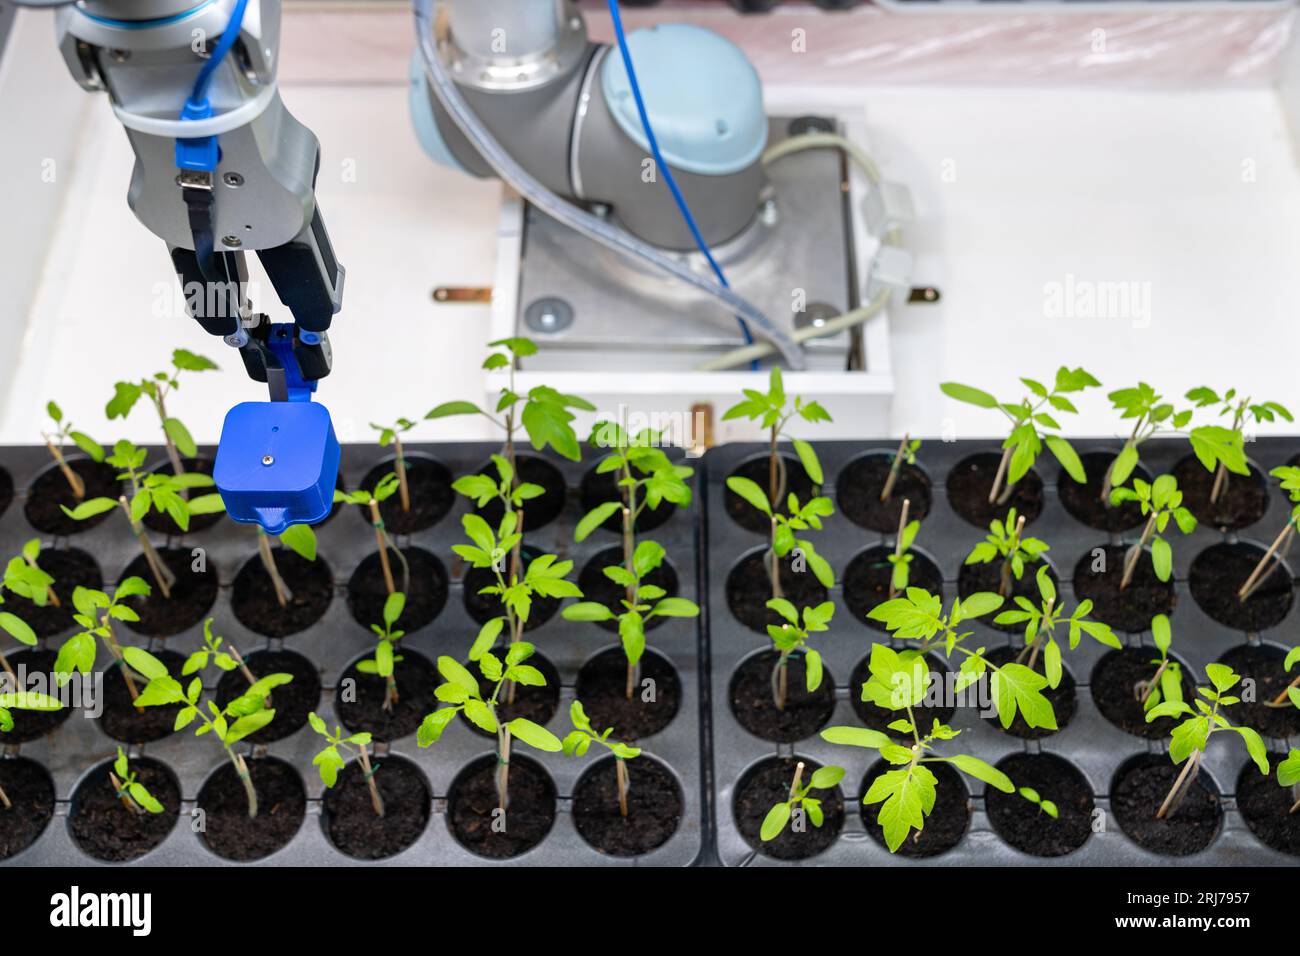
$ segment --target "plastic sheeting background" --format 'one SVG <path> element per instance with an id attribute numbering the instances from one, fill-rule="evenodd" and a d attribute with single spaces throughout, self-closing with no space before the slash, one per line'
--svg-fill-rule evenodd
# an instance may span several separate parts
<path id="1" fill-rule="evenodd" d="M 843 12 L 827 12 L 808 4 L 785 3 L 766 14 L 742 15 L 723 0 L 669 0 L 651 8 L 626 6 L 623 16 L 630 28 L 671 21 L 700 23 L 727 36 L 747 51 L 766 83 L 806 86 L 882 85 L 1103 85 L 1138 88 L 1264 85 L 1278 80 L 1284 53 L 1293 46 L 1296 6 L 1281 4 L 1198 11 L 1192 2 L 1172 11 L 1152 2 L 1153 11 L 1055 10 L 1050 4 L 1033 11 L 1009 4 L 968 12 L 897 12 L 869 5 Z M 403 82 L 413 42 L 409 3 L 290 1 L 285 14 L 294 20 L 284 32 L 281 79 L 293 83 Z M 582 5 L 593 38 L 608 42 L 613 38 L 604 0 L 584 0 Z"/>

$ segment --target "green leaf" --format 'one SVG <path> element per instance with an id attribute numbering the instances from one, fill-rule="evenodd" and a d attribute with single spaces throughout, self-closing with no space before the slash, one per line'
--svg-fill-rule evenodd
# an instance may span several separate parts
<path id="1" fill-rule="evenodd" d="M 1151 548 L 1151 555 L 1154 568 L 1157 578 L 1163 582 L 1168 582 L 1172 574 L 1172 548 L 1166 540 L 1160 537 L 1152 539 Z"/>
<path id="2" fill-rule="evenodd" d="M 427 747 L 438 741 L 446 728 L 462 709 L 458 707 L 446 707 L 435 711 L 424 718 L 417 732 L 417 743 L 422 748 Z"/>
<path id="3" fill-rule="evenodd" d="M 946 759 L 960 770 L 981 781 L 1005 793 L 1015 793 L 1015 787 L 1007 775 L 993 766 L 984 761 L 972 756 L 958 754 Z"/>
<path id="4" fill-rule="evenodd" d="M 438 670 L 444 679 L 461 687 L 474 697 L 478 697 L 479 693 L 478 682 L 469 671 L 453 658 L 444 655 L 438 658 L 437 665 Z"/>
<path id="5" fill-rule="evenodd" d="M 1040 692 L 1047 684 L 1047 678 L 1020 664 L 1010 663 L 995 669 L 990 679 L 994 702 L 1003 728 L 1009 728 L 1018 709 L 1030 727 L 1054 730 L 1058 729 L 1051 703 Z"/>
<path id="6" fill-rule="evenodd" d="M 174 444 L 181 455 L 187 458 L 194 458 L 197 454 L 197 445 L 185 425 L 178 418 L 168 418 L 163 423 L 164 431 Z"/>
<path id="7" fill-rule="evenodd" d="M 958 401 L 984 408 L 997 408 L 999 403 L 995 397 L 988 393 L 978 389 L 958 383 L 949 382 L 940 384 L 940 389 L 945 395 Z"/>
<path id="8" fill-rule="evenodd" d="M 101 445 L 88 435 L 79 431 L 69 431 L 68 436 L 81 451 L 94 461 L 98 463 L 103 461 L 105 457 L 105 451 Z"/>
<path id="9" fill-rule="evenodd" d="M 741 476 L 732 476 L 727 479 L 726 484 L 729 489 L 762 513 L 771 517 L 772 512 L 770 503 L 766 494 L 755 481 Z"/>
<path id="10" fill-rule="evenodd" d="M 1064 438 L 1053 435 L 1047 435 L 1044 439 L 1046 445 L 1062 466 L 1066 472 L 1076 483 L 1083 484 L 1087 481 L 1086 472 L 1079 457 L 1070 444 Z"/>
<path id="11" fill-rule="evenodd" d="M 281 543 L 308 561 L 315 561 L 317 556 L 317 538 L 315 532 L 309 525 L 302 524 L 288 526 L 280 536 Z M 193 512 L 193 503 L 191 503 L 191 512 Z"/>
<path id="12" fill-rule="evenodd" d="M 172 363 L 176 369 L 193 371 L 218 370 L 218 365 L 207 358 L 185 349 L 177 349 L 172 352 Z"/>
<path id="13" fill-rule="evenodd" d="M 566 620 L 575 621 L 596 622 L 612 620 L 616 615 L 606 605 L 595 602 L 579 602 L 565 607 L 562 612 L 562 617 Z"/>
<path id="14" fill-rule="evenodd" d="M 562 748 L 562 743 L 557 737 L 543 727 L 527 719 L 521 717 L 508 722 L 507 727 L 515 737 L 536 749 L 546 752 L 560 752 Z"/>
<path id="15" fill-rule="evenodd" d="M 35 646 L 38 642 L 37 636 L 31 627 L 11 612 L 0 612 L 0 630 L 3 630 L 20 643 L 29 646 Z"/>
<path id="16" fill-rule="evenodd" d="M 273 721 L 276 713 L 274 709 L 264 709 L 238 718 L 229 728 L 223 736 L 225 743 L 230 744 L 237 742 L 262 729 Z"/>
<path id="17" fill-rule="evenodd" d="M 761 826 L 760 835 L 762 841 L 766 842 L 776 838 L 784 829 L 791 816 L 791 806 L 787 801 L 775 805 L 770 809 Z"/>
<path id="18" fill-rule="evenodd" d="M 123 651 L 123 657 L 131 668 L 149 681 L 153 681 L 170 676 L 167 667 L 156 657 L 147 651 L 136 647 L 125 647 Z"/>
<path id="19" fill-rule="evenodd" d="M 896 852 L 913 829 L 920 830 L 924 824 L 924 817 L 933 807 L 936 795 L 936 777 L 921 764 L 886 772 L 873 782 L 863 800 L 868 805 L 883 802 L 877 819 L 883 830 L 890 852 Z"/>
<path id="20" fill-rule="evenodd" d="M 469 414 L 481 414 L 481 409 L 472 402 L 464 401 L 450 401 L 437 406 L 424 416 L 426 420 Z"/>
<path id="21" fill-rule="evenodd" d="M 1244 726 L 1238 726 L 1234 728 L 1245 742 L 1248 752 L 1262 774 L 1267 776 L 1270 771 L 1267 748 L 1260 734 L 1251 728 Z"/>
<path id="22" fill-rule="evenodd" d="M 465 700 L 464 710 L 465 716 L 478 727 L 488 733 L 495 734 L 498 730 L 498 722 L 490 707 L 482 701 L 474 699 Z"/>
<path id="23" fill-rule="evenodd" d="M 399 591 L 388 595 L 386 598 L 382 613 L 384 624 L 390 628 L 398 621 L 404 611 L 406 604 L 406 595 Z"/>
<path id="24" fill-rule="evenodd" d="M 670 597 L 662 600 L 655 604 L 652 613 L 657 616 L 666 617 L 682 617 L 687 618 L 699 616 L 700 608 L 693 602 L 684 598 Z"/>
<path id="25" fill-rule="evenodd" d="M 1113 487 L 1118 487 L 1126 482 L 1139 462 L 1139 455 L 1135 446 L 1126 444 L 1113 461 L 1111 467 L 1111 482 Z"/>
<path id="26" fill-rule="evenodd" d="M 70 509 L 65 506 L 61 506 L 62 511 L 70 518 L 77 521 L 83 521 L 95 516 L 105 513 L 117 507 L 119 503 L 114 499 L 102 497 L 88 499 L 80 503 L 74 508 Z"/>
<path id="27" fill-rule="evenodd" d="M 610 501 L 601 504 L 589 511 L 577 524 L 574 534 L 574 540 L 581 543 L 594 531 L 601 526 L 612 516 L 622 510 L 622 504 L 617 501 Z"/>
<path id="28" fill-rule="evenodd" d="M 820 485 L 825 482 L 821 465 L 814 449 L 808 442 L 800 439 L 792 439 L 792 445 L 805 471 L 814 484 Z"/>
<path id="29" fill-rule="evenodd" d="M 832 744 L 861 747 L 878 750 L 883 747 L 892 745 L 894 741 L 887 735 L 878 731 L 862 727 L 836 726 L 823 729 L 820 734 L 821 738 Z"/>

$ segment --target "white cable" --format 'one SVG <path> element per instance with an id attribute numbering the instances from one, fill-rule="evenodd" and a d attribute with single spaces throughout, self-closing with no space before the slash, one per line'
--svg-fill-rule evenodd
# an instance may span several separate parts
<path id="1" fill-rule="evenodd" d="M 872 158 L 857 144 L 845 137 L 829 133 L 807 133 L 789 138 L 766 151 L 762 158 L 763 164 L 767 166 L 789 155 L 807 150 L 832 148 L 841 150 L 855 161 L 873 186 L 878 186 L 881 180 L 879 170 Z M 887 306 L 891 295 L 887 292 L 879 294 L 869 303 L 835 317 L 819 325 L 796 330 L 793 334 L 794 340 L 801 344 L 810 340 L 834 335 L 857 326 L 878 314 Z M 771 354 L 772 349 L 767 343 L 758 343 L 733 350 L 696 366 L 697 371 L 717 371 L 748 363 Z M 896 229 L 891 229 L 883 241 L 891 245 L 901 245 L 901 233 Z"/>
<path id="2" fill-rule="evenodd" d="M 254 97 L 236 108 L 215 116 L 198 120 L 182 120 L 145 116 L 131 112 L 113 103 L 114 113 L 123 126 L 138 132 L 172 139 L 199 138 L 224 134 L 252 122 L 266 110 L 275 96 L 277 87 L 274 82 L 260 88 Z"/>
<path id="3" fill-rule="evenodd" d="M 532 176 L 505 151 L 469 106 L 442 64 L 434 44 L 433 0 L 413 0 L 417 41 L 432 90 L 454 123 L 476 148 L 495 173 L 543 213 L 583 235 L 625 256 L 642 259 L 723 303 L 731 315 L 739 314 L 749 323 L 752 332 L 770 341 L 792 369 L 803 370 L 807 360 L 791 335 L 777 326 L 748 301 L 709 278 L 696 273 L 690 267 L 626 232 L 582 210 L 553 193 Z"/>

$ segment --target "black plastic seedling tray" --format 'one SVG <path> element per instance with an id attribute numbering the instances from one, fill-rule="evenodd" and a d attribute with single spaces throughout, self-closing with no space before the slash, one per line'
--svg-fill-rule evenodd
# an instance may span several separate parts
<path id="1" fill-rule="evenodd" d="M 877 762 L 876 751 L 827 744 L 816 733 L 824 725 L 865 725 L 853 706 L 872 643 L 891 639 L 849 606 L 848 570 L 883 564 L 882 552 L 863 558 L 871 548 L 892 548 L 894 523 L 877 520 L 877 530 L 859 526 L 844 513 L 848 498 L 866 501 L 893 453 L 893 442 L 818 443 L 826 484 L 821 491 L 836 501 L 836 513 L 821 533 L 809 532 L 817 549 L 836 569 L 836 620 L 828 633 L 815 636 L 834 695 L 808 710 L 809 724 L 790 732 L 797 738 L 778 742 L 744 729 L 731 703 L 741 665 L 771 646 L 766 634 L 741 622 L 728 604 L 729 579 L 739 563 L 760 553 L 766 544 L 760 526 L 742 527 L 736 518 L 747 509 L 723 484 L 739 467 L 766 488 L 766 449 L 756 445 L 725 446 L 707 454 L 706 531 L 716 856 L 724 865 L 1247 865 L 1295 865 L 1300 846 L 1299 820 L 1280 822 L 1282 853 L 1257 838 L 1240 809 L 1244 786 L 1273 809 L 1276 823 L 1293 801 L 1273 779 L 1262 779 L 1235 733 L 1214 735 L 1201 778 L 1214 795 L 1189 797 L 1180 811 L 1197 817 L 1203 848 L 1185 855 L 1167 855 L 1139 844 L 1116 817 L 1115 786 L 1130 761 L 1153 763 L 1155 777 L 1171 772 L 1165 742 L 1127 733 L 1103 714 L 1092 691 L 1106 688 L 1097 668 L 1108 649 L 1086 638 L 1077 651 L 1065 651 L 1065 668 L 1075 684 L 1075 713 L 1057 734 L 1022 740 L 965 706 L 949 722 L 962 733 L 942 751 L 968 753 L 995 764 L 1012 758 L 1009 775 L 1074 809 L 1050 845 L 1031 843 L 1043 820 L 972 779 L 941 774 L 938 803 L 922 840 L 891 855 L 877 835 L 876 807 L 861 806 L 868 773 Z M 1205 682 L 1204 666 L 1244 646 L 1270 657 L 1258 697 L 1268 699 L 1280 690 L 1281 656 L 1294 642 L 1294 581 L 1290 569 L 1271 578 L 1265 590 L 1273 613 L 1263 626 L 1230 626 L 1212 619 L 1192 592 L 1189 578 L 1234 589 L 1241 579 L 1216 548 L 1247 548 L 1254 561 L 1282 527 L 1289 507 L 1266 472 L 1300 452 L 1297 440 L 1269 439 L 1248 446 L 1256 473 L 1248 480 L 1234 479 L 1233 494 L 1264 511 L 1240 527 L 1221 530 L 1204 521 L 1186 538 L 1169 526 L 1175 557 L 1173 649 L 1194 681 Z M 999 448 L 992 442 L 925 442 L 906 493 L 930 500 L 913 550 L 929 559 L 940 577 L 946 607 L 955 595 L 964 559 L 986 530 L 955 512 L 951 494 L 970 473 L 972 455 L 995 467 Z M 827 805 L 827 824 L 764 846 L 756 835 L 762 812 L 779 798 L 768 793 L 748 815 L 736 812 L 743 781 L 771 761 L 784 761 L 768 780 L 788 782 L 795 757 L 817 764 L 842 765 L 848 773 Z M 1066 511 L 1061 498 L 1063 477 L 1051 456 L 1045 453 L 1029 483 L 1041 482 L 1041 514 L 1032 518 L 1025 532 L 1047 540 L 1063 601 L 1074 607 L 1076 565 L 1090 571 L 1093 548 L 1131 543 L 1142 528 L 1116 532 L 1093 529 Z M 1200 467 L 1184 441 L 1152 441 L 1143 448 L 1142 466 L 1149 476 L 1177 469 L 1189 489 Z M 1300 737 L 1300 711 L 1271 711 L 1270 751 L 1282 753 Z M 1120 443 L 1081 441 L 1074 446 L 1099 473 Z M 990 649 L 1023 646 L 1020 636 L 1001 632 L 980 620 L 976 639 Z M 1141 663 L 1155 656 L 1146 627 L 1117 634 Z M 816 600 L 809 573 L 791 580 L 792 592 Z M 791 484 L 807 500 L 801 469 L 790 454 Z M 1228 710 L 1229 718 L 1257 726 L 1254 713 L 1240 706 Z M 1025 852 L 1016 845 L 1059 853 L 1049 857 Z M 1002 833 L 989 812 L 997 798 Z M 836 801 L 842 801 L 842 825 L 835 829 Z M 801 687 L 802 670 L 794 670 L 790 687 Z M 1071 792 L 1060 788 L 1067 778 L 1078 786 Z M 741 830 L 741 817 L 753 831 L 748 838 Z"/>
<path id="2" fill-rule="evenodd" d="M 421 807 L 398 824 L 415 841 L 382 862 L 409 865 L 690 865 L 701 855 L 705 834 L 699 621 L 668 619 L 649 633 L 650 652 L 665 665 L 643 671 L 680 686 L 676 713 L 663 729 L 639 739 L 647 760 L 657 762 L 679 786 L 683 809 L 676 830 L 660 847 L 637 857 L 600 853 L 577 832 L 571 807 L 575 785 L 600 759 L 595 750 L 582 760 L 516 747 L 517 763 L 538 765 L 557 793 L 555 820 L 538 846 L 507 859 L 489 859 L 468 850 L 449 829 L 448 794 L 466 766 L 494 758 L 495 744 L 457 719 L 435 746 L 420 750 L 414 736 L 420 710 L 433 710 L 433 661 L 445 653 L 463 661 L 478 628 L 466 607 L 465 568 L 450 546 L 464 540 L 460 519 L 471 505 L 448 488 L 453 477 L 482 470 L 498 447 L 487 444 L 409 445 L 406 458 L 443 488 L 430 512 L 446 511 L 426 529 L 394 536 L 400 547 L 427 551 L 445 583 L 445 600 L 425 607 L 428 623 L 408 627 L 401 650 L 421 675 L 409 683 L 399 713 L 416 718 L 376 749 L 376 763 L 401 766 L 409 804 Z M 187 561 L 201 548 L 219 586 L 210 609 L 173 636 L 146 638 L 119 627 L 122 641 L 183 656 L 200 647 L 203 616 L 247 657 L 263 651 L 288 652 L 305 657 L 303 680 L 319 677 L 320 697 L 297 701 L 300 721 L 310 705 L 332 726 L 338 722 L 337 690 L 354 663 L 373 651 L 374 635 L 350 610 L 350 582 L 359 566 L 377 551 L 372 527 L 355 506 L 339 506 L 319 531 L 319 559 L 329 567 L 328 606 L 317 622 L 286 637 L 267 637 L 239 621 L 232 609 L 232 586 L 244 565 L 257 561 L 255 531 L 222 517 L 210 527 L 177 538 L 155 533 L 154 543 L 182 549 Z M 70 823 L 86 794 L 95 792 L 118 745 L 97 721 L 75 712 L 44 737 L 17 744 L 9 737 L 0 766 L 12 775 L 23 766 L 49 776 L 55 801 L 52 818 L 30 846 L 5 861 L 13 865 L 95 865 L 74 839 Z M 0 485 L 9 477 L 15 493 L 0 517 L 0 548 L 12 555 L 31 537 L 42 538 L 44 562 L 73 547 L 91 555 L 107 585 L 117 581 L 140 550 L 119 513 L 72 535 L 41 534 L 24 517 L 28 490 L 53 467 L 43 447 L 0 450 Z M 231 862 L 215 854 L 194 827 L 191 815 L 205 781 L 229 763 L 213 741 L 194 739 L 190 729 L 128 748 L 138 767 L 157 761 L 158 786 L 180 788 L 181 814 L 160 844 L 134 861 L 151 865 L 207 865 Z M 340 851 L 327 833 L 324 788 L 311 763 L 322 742 L 307 726 L 300 726 L 282 740 L 243 746 L 258 768 L 279 760 L 286 771 L 286 805 L 305 796 L 305 815 L 286 844 L 258 860 L 262 863 L 334 866 L 368 862 Z M 618 535 L 602 529 L 575 546 L 573 527 L 592 502 L 583 505 L 583 482 L 595 459 L 578 464 L 528 454 L 525 479 L 553 479 L 558 493 L 539 500 L 525 540 L 529 548 L 575 560 L 574 578 L 604 550 L 619 547 Z M 544 659 L 530 661 L 558 676 L 558 699 L 545 726 L 561 738 L 570 730 L 568 710 L 582 669 L 604 651 L 621 656 L 616 635 L 593 624 L 567 623 L 556 613 L 526 633 Z M 696 530 L 694 508 L 674 513 L 652 534 L 667 550 L 681 597 L 697 597 Z M 392 453 L 369 445 L 344 448 L 341 482 L 346 488 L 368 487 L 391 466 Z M 42 649 L 55 650 L 69 631 L 43 639 Z M 432 572 L 413 565 L 413 573 L 427 583 Z M 165 461 L 159 449 L 151 449 L 150 463 Z M 543 524 L 539 514 L 547 507 L 556 513 Z"/>

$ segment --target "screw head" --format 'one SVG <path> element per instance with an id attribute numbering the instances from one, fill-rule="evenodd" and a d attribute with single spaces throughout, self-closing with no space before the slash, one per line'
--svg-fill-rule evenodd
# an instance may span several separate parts
<path id="1" fill-rule="evenodd" d="M 263 456 L 262 461 L 263 466 L 271 466 L 274 462 L 274 458 L 269 454 Z"/>
<path id="2" fill-rule="evenodd" d="M 568 302 L 558 297 L 545 297 L 534 301 L 526 308 L 524 316 L 525 323 L 532 331 L 544 334 L 556 334 L 570 327 L 574 320 L 574 310 Z"/>
<path id="3" fill-rule="evenodd" d="M 225 235 L 222 240 L 223 245 L 233 248 L 237 248 L 242 246 L 242 241 L 239 237 L 232 235 Z"/>
<path id="4" fill-rule="evenodd" d="M 228 172 L 223 175 L 223 181 L 228 187 L 237 188 L 244 184 L 244 177 L 240 174 L 236 172 Z"/>

